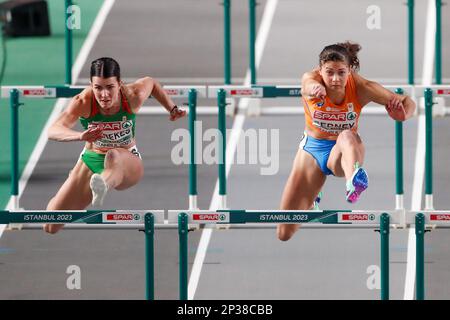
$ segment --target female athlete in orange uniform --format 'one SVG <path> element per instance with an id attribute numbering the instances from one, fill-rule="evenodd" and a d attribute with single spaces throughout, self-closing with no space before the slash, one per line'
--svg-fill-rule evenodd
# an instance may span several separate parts
<path id="1" fill-rule="evenodd" d="M 361 194 L 368 186 L 368 175 L 362 167 L 365 152 L 363 143 L 357 131 L 358 127 L 358 122 L 362 108 L 370 102 L 374 102 L 385 106 L 388 113 L 391 118 L 398 121 L 403 121 L 413 116 L 416 106 L 412 100 L 406 96 L 395 94 L 375 82 L 367 80 L 357 74 L 359 67 L 358 52 L 361 48 L 358 44 L 348 42 L 326 46 L 320 54 L 318 68 L 304 74 L 302 78 L 302 96 L 305 112 L 305 131 L 289 177 L 282 196 L 281 205 L 281 210 L 307 210 L 311 208 L 328 175 L 332 174 L 338 177 L 346 177 L 346 200 L 351 203 L 356 202 Z M 278 238 L 284 241 L 289 240 L 299 227 L 299 224 L 280 224 L 277 229 Z"/>

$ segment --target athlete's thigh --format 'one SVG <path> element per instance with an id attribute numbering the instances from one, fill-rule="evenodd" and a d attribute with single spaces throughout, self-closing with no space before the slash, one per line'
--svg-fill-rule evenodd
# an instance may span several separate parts
<path id="1" fill-rule="evenodd" d="M 283 210 L 310 210 L 317 195 L 320 191 L 326 179 L 326 177 L 321 170 L 313 156 L 307 152 L 299 148 L 292 169 L 283 193 L 280 208 Z M 301 226 L 298 224 L 279 224 L 277 228 L 278 237 L 283 240 L 289 239 L 296 231 Z"/>
<path id="2" fill-rule="evenodd" d="M 79 159 L 77 163 L 70 173 L 68 177 L 55 196 L 50 202 L 47 209 L 60 210 L 74 210 L 86 208 L 92 201 L 92 195 L 89 183 L 92 173 L 88 167 Z"/>
<path id="3" fill-rule="evenodd" d="M 341 162 L 342 156 L 342 150 L 339 144 L 336 143 L 331 150 L 329 158 L 327 162 L 327 166 L 333 173 L 336 177 L 342 177 L 345 175 L 342 166 Z"/>
<path id="4" fill-rule="evenodd" d="M 329 158 L 327 162 L 328 168 L 332 171 L 335 176 L 340 177 L 346 176 L 342 167 L 342 155 L 345 149 L 349 147 L 342 144 L 338 136 L 337 142 L 331 150 Z M 354 145 L 352 145 L 353 148 L 357 148 L 360 155 L 362 155 L 362 159 L 364 159 L 365 152 L 365 148 L 363 143 L 359 135 L 360 134 L 356 134 L 356 141 Z"/>
<path id="5" fill-rule="evenodd" d="M 114 159 L 113 170 L 122 170 L 123 176 L 123 180 L 121 184 L 115 188 L 119 190 L 125 189 L 135 184 L 142 178 L 143 174 L 143 164 L 141 159 L 136 155 L 125 149 L 115 149 L 115 156 L 118 159 Z M 110 164 L 105 163 L 105 168 L 110 167 Z M 111 159 L 107 156 L 104 161 L 108 161 Z"/>
<path id="6" fill-rule="evenodd" d="M 326 179 L 325 175 L 321 170 L 313 156 L 307 152 L 301 149 L 299 149 L 295 158 L 291 173 L 288 179 L 282 201 L 282 207 L 289 207 L 283 209 L 289 209 L 293 210 L 298 209 L 309 209 L 313 203 L 317 195 L 320 191 Z"/>

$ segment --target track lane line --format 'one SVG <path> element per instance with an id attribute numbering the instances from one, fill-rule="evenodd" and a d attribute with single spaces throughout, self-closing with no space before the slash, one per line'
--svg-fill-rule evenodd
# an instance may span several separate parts
<path id="1" fill-rule="evenodd" d="M 204 261 L 213 230 L 210 225 L 203 229 L 201 237 L 190 276 L 188 287 L 188 300 L 193 300 L 197 289 Z M 255 59 L 256 69 L 258 69 L 261 61 L 262 56 L 276 9 L 279 0 L 268 0 L 265 7 L 258 33 L 255 45 Z M 251 100 L 244 98 L 240 100 L 238 110 L 240 111 L 235 118 L 226 151 L 226 176 L 228 177 L 231 167 L 232 160 L 236 151 L 240 136 L 245 120 L 245 112 Z M 220 201 L 218 194 L 219 182 L 217 179 L 209 210 L 218 210 Z M 243 85 L 250 85 L 250 70 L 248 69 Z"/>

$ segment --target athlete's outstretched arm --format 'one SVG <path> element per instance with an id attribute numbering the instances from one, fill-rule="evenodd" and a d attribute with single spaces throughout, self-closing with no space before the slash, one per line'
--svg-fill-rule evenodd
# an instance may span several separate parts
<path id="1" fill-rule="evenodd" d="M 183 116 L 187 113 L 186 112 L 173 107 L 177 106 L 176 105 L 169 96 L 164 90 L 158 81 L 150 77 L 145 77 L 140 79 L 139 79 L 130 86 L 131 87 L 124 86 L 126 91 L 132 91 L 131 96 L 136 100 L 133 104 L 133 112 L 137 112 L 142 105 L 145 100 L 151 96 L 155 98 L 170 114 L 170 120 L 174 120 Z M 126 95 L 130 97 L 130 93 Z"/>
<path id="2" fill-rule="evenodd" d="M 91 102 L 88 98 L 86 102 L 86 93 L 85 91 L 73 97 L 69 105 L 59 116 L 51 126 L 47 129 L 48 139 L 65 142 L 72 141 L 85 141 L 92 142 L 102 138 L 102 131 L 100 127 L 90 128 L 82 132 L 79 132 L 72 129 L 80 117 L 84 117 L 89 116 L 84 114 L 86 108 L 84 106 Z"/>
<path id="3" fill-rule="evenodd" d="M 325 87 L 322 82 L 322 78 L 317 69 L 312 70 L 312 71 L 304 73 L 301 80 L 301 85 L 302 87 L 301 92 L 302 96 L 316 97 L 319 98 L 324 99 L 326 95 L 326 91 Z"/>
<path id="4" fill-rule="evenodd" d="M 403 121 L 411 118 L 414 114 L 416 108 L 416 104 L 410 97 L 393 93 L 376 82 L 365 79 L 358 74 L 354 73 L 353 75 L 356 83 L 359 101 L 363 106 L 370 102 L 374 102 L 385 106 L 388 113 L 391 118 L 398 121 Z"/>

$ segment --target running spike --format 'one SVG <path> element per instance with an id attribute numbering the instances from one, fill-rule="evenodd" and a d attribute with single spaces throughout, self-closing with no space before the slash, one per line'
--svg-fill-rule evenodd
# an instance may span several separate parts
<path id="1" fill-rule="evenodd" d="M 351 179 L 347 181 L 347 186 L 346 184 L 347 189 L 346 200 L 351 203 L 353 203 L 357 202 L 361 194 L 364 190 L 368 188 L 368 177 L 366 171 L 361 167 L 357 167 L 359 168 L 356 168 L 353 174 Z M 356 166 L 358 164 L 355 164 L 355 168 Z"/>
<path id="2" fill-rule="evenodd" d="M 320 202 L 322 197 L 323 197 L 323 193 L 320 191 L 317 196 L 314 202 L 313 206 L 313 210 L 320 210 L 319 205 Z"/>
<path id="3" fill-rule="evenodd" d="M 100 174 L 93 174 L 90 180 L 90 186 L 92 193 L 92 205 L 96 207 L 101 206 L 108 190 L 108 187 L 106 183 Z"/>

